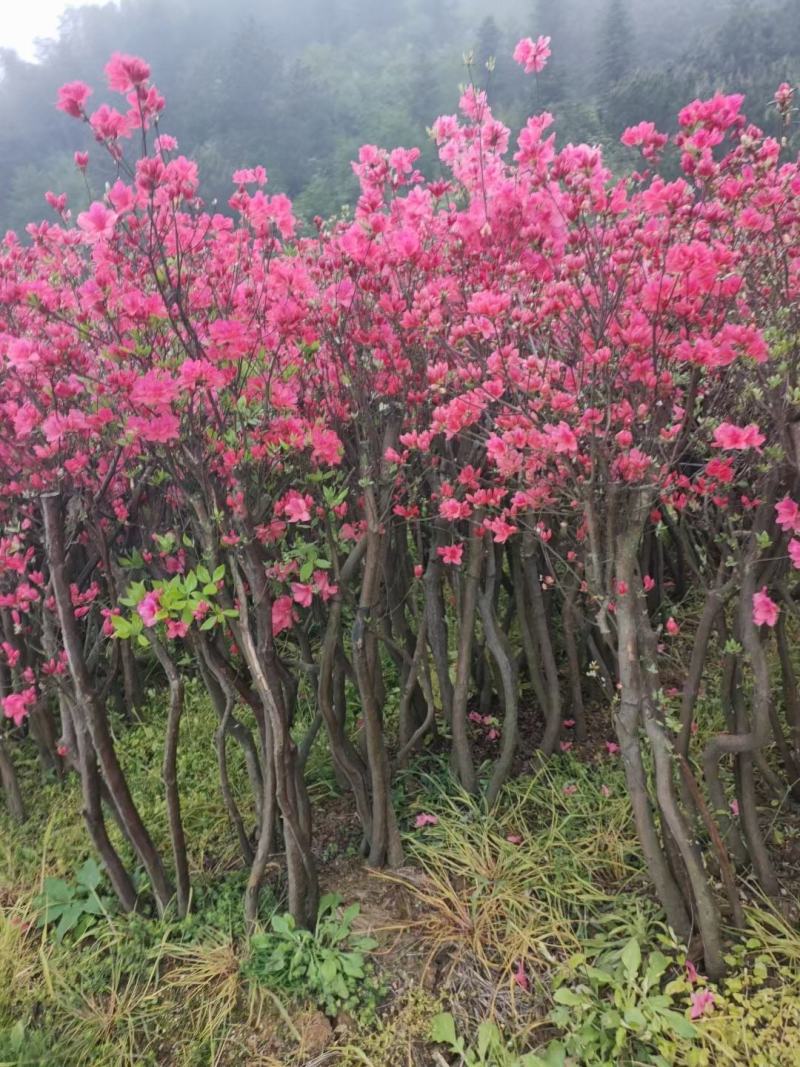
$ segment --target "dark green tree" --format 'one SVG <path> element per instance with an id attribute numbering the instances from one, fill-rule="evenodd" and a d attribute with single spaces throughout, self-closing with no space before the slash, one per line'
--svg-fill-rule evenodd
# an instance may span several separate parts
<path id="1" fill-rule="evenodd" d="M 570 63 L 572 59 L 570 52 L 568 26 L 572 5 L 570 0 L 534 0 L 532 35 L 535 38 L 541 35 L 551 37 L 551 56 L 545 69 L 538 77 L 538 90 L 541 102 L 544 106 L 549 106 L 562 99 L 567 93 Z"/>
<path id="2" fill-rule="evenodd" d="M 474 52 L 475 67 L 474 76 L 478 84 L 488 89 L 490 101 L 494 108 L 502 108 L 508 105 L 520 90 L 520 79 L 510 54 L 511 46 L 493 16 L 488 16 L 479 27 Z"/>
<path id="3" fill-rule="evenodd" d="M 602 18 L 599 35 L 597 77 L 598 90 L 605 92 L 610 86 L 629 75 L 635 64 L 635 33 L 631 14 L 627 0 L 608 0 L 605 12 Z"/>

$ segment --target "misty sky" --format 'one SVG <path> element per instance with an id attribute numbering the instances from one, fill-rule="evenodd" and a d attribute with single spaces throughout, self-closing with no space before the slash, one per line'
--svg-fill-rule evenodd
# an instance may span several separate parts
<path id="1" fill-rule="evenodd" d="M 0 0 L 0 47 L 13 48 L 25 60 L 35 60 L 35 38 L 55 37 L 57 33 L 59 17 L 69 6 L 96 6 L 108 0 L 79 0 L 78 4 L 70 0 L 31 0 L 20 2 L 16 0 Z"/>

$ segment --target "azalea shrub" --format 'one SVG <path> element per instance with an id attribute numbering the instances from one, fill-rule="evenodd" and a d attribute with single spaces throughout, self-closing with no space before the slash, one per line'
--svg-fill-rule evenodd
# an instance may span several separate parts
<path id="1" fill-rule="evenodd" d="M 350 793 L 371 866 L 403 863 L 395 773 L 431 739 L 445 746 L 460 787 L 494 804 L 521 755 L 548 757 L 583 739 L 598 707 L 612 710 L 608 754 L 622 762 L 644 864 L 671 926 L 682 940 L 699 928 L 708 975 L 723 974 L 722 916 L 742 925 L 736 873 L 750 868 L 766 894 L 779 887 L 757 808 L 760 787 L 798 789 L 800 707 L 792 648 L 800 548 L 800 329 L 800 166 L 744 116 L 742 96 L 718 94 L 683 108 L 674 137 L 645 122 L 624 132 L 632 171 L 612 175 L 598 146 L 558 144 L 551 114 L 534 114 L 515 138 L 493 115 L 485 92 L 467 87 L 459 111 L 432 123 L 442 176 L 426 179 L 415 149 L 363 146 L 353 167 L 362 189 L 351 218 L 302 224 L 285 195 L 270 195 L 263 166 L 235 171 L 226 214 L 202 203 L 198 167 L 161 128 L 165 105 L 145 60 L 116 54 L 105 68 L 109 87 L 124 103 L 93 108 L 84 82 L 63 85 L 57 107 L 85 126 L 92 147 L 74 160 L 89 178 L 93 153 L 110 153 L 119 177 L 74 222 L 65 195 L 46 193 L 54 217 L 5 236 L 0 255 L 0 686 L 0 768 L 9 810 L 24 819 L 14 751 L 32 743 L 49 773 L 80 775 L 87 830 L 123 911 L 149 894 L 159 910 L 190 908 L 191 888 L 177 771 L 187 678 L 201 681 L 218 716 L 218 783 L 248 875 L 244 907 L 251 926 L 276 851 L 285 865 L 289 912 L 300 927 L 314 926 L 319 900 L 312 809 L 303 772 L 311 741 L 323 729 L 339 783 Z M 158 850 L 122 770 L 111 715 L 136 719 L 144 662 L 164 680 L 163 771 L 172 854 Z M 227 774 L 228 745 L 241 747 L 253 796 L 254 822 L 238 806 Z M 550 56 L 546 39 L 520 41 L 514 58 L 535 76 Z M 723 731 L 699 721 L 710 686 L 718 689 Z M 781 85 L 773 103 L 788 127 L 794 116 L 794 90 Z M 308 737 L 300 737 L 299 693 L 315 705 Z M 122 853 L 107 830 L 113 817 L 127 845 Z"/>

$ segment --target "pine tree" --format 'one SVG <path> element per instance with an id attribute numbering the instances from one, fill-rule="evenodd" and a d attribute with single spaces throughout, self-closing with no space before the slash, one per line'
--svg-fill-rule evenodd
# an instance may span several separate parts
<path id="1" fill-rule="evenodd" d="M 500 56 L 501 40 L 501 32 L 493 16 L 488 16 L 479 27 L 475 49 L 475 58 L 476 68 L 480 71 L 485 71 L 487 62 L 491 59 L 496 59 Z"/>
<path id="2" fill-rule="evenodd" d="M 631 13 L 627 0 L 608 0 L 606 11 L 602 21 L 599 39 L 598 72 L 598 88 L 602 91 L 628 75 L 635 65 L 635 39 Z"/>
<path id="3" fill-rule="evenodd" d="M 544 105 L 549 105 L 563 98 L 566 94 L 568 82 L 567 63 L 568 58 L 567 25 L 569 14 L 570 0 L 534 0 L 532 37 L 547 36 L 551 38 L 551 56 L 545 69 L 538 77 L 538 93 L 540 102 Z"/>
<path id="4" fill-rule="evenodd" d="M 510 50 L 494 17 L 488 16 L 479 27 L 474 52 L 474 75 L 477 83 L 488 88 L 490 100 L 493 106 L 502 106 L 508 104 L 514 93 L 517 72 L 510 55 Z"/>

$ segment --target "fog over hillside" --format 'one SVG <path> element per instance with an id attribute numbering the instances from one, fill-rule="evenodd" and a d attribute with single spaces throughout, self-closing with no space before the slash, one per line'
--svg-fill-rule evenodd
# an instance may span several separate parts
<path id="1" fill-rule="evenodd" d="M 13 51 L 0 51 L 0 227 L 21 227 L 44 214 L 41 190 L 67 191 L 78 206 L 87 196 L 71 154 L 89 143 L 86 130 L 67 120 L 53 107 L 58 84 L 79 77 L 95 87 L 94 106 L 104 99 L 102 67 L 112 50 L 145 55 L 168 104 L 162 127 L 177 136 L 182 150 L 199 160 L 205 197 L 226 204 L 233 166 L 263 162 L 270 175 L 271 189 L 289 192 L 302 216 L 329 215 L 353 200 L 354 183 L 349 163 L 362 143 L 420 145 L 426 170 L 437 167 L 425 130 L 436 115 L 457 108 L 458 85 L 470 77 L 488 86 L 492 107 L 514 129 L 537 107 L 555 112 L 561 139 L 614 142 L 624 126 L 648 117 L 667 129 L 683 102 L 718 88 L 741 88 L 749 95 L 748 112 L 755 122 L 769 122 L 767 104 L 777 83 L 800 78 L 800 0 L 495 0 L 278 0 L 123 0 L 118 4 L 67 9 L 57 40 L 41 42 L 37 63 L 23 62 Z M 554 58 L 534 86 L 509 57 L 520 35 L 551 35 Z M 468 72 L 463 57 L 471 52 L 475 61 Z M 490 56 L 497 57 L 492 73 L 485 68 Z"/>

